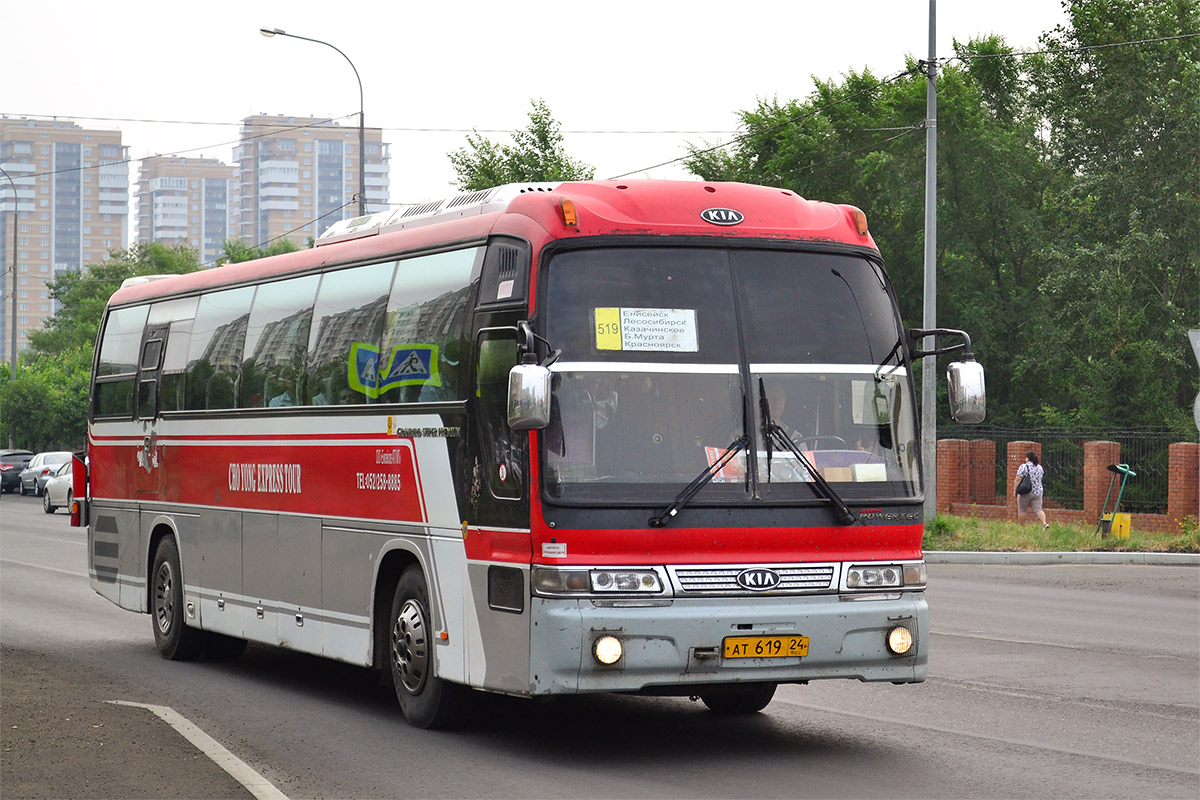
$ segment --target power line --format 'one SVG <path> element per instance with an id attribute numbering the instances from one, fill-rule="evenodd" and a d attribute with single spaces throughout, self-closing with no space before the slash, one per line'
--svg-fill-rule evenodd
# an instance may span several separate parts
<path id="1" fill-rule="evenodd" d="M 8 115 L 12 117 L 24 117 L 43 120 L 66 121 L 84 120 L 110 122 L 127 122 L 149 124 L 206 126 L 256 128 L 275 128 L 275 125 L 260 123 L 232 122 L 111 117 L 57 114 L 53 115 L 20 113 Z M 565 134 L 580 135 L 721 135 L 736 133 L 727 129 L 716 130 L 626 129 L 573 129 L 560 131 Z M 514 134 L 520 129 L 508 128 L 460 128 L 421 126 L 368 126 L 368 129 L 401 133 L 444 133 L 467 134 L 477 133 L 500 134 Z M 357 112 L 345 116 L 357 116 Z"/>
<path id="2" fill-rule="evenodd" d="M 962 60 L 960 61 L 994 58 L 1007 58 L 1046 54 L 1064 54 L 1079 53 L 1112 48 L 1146 44 L 1150 44 L 1188 39 L 1200 37 L 1200 33 L 1191 33 L 1172 36 L 1095 45 L 1087 45 L 1071 48 L 1054 48 L 1025 51 L 1015 51 L 1006 53 L 972 54 L 949 57 L 944 61 Z"/>
<path id="3" fill-rule="evenodd" d="M 702 155 L 766 134 L 782 129 L 800 121 L 811 118 L 823 112 L 867 94 L 872 93 L 887 85 L 920 71 L 920 66 L 909 69 L 870 87 L 842 98 L 827 105 L 796 116 L 761 130 L 738 135 L 730 140 L 702 150 L 648 167 L 633 170 L 613 177 L 608 180 L 615 180 L 673 164 Z"/>
<path id="4" fill-rule="evenodd" d="M 143 162 L 155 158 L 168 158 L 216 147 L 239 144 L 243 142 L 303 129 L 322 127 L 328 123 L 358 115 L 357 112 L 341 117 L 319 120 L 309 124 L 274 128 L 266 132 L 243 137 L 239 139 L 203 146 L 181 150 L 171 153 L 135 158 L 107 161 L 102 161 L 91 167 L 73 167 L 39 173 L 32 173 L 22 177 L 31 178 L 37 178 L 98 169 L 100 167 Z"/>

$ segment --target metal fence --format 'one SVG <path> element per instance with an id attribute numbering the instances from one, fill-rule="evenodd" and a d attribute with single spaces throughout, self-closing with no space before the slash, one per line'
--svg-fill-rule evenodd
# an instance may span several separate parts
<path id="1" fill-rule="evenodd" d="M 1039 442 L 1042 446 L 1041 462 L 1046 471 L 1045 490 L 1047 501 L 1057 503 L 1068 509 L 1083 510 L 1084 443 L 1092 441 L 1118 442 L 1121 446 L 1120 459 L 1138 474 L 1129 479 L 1121 500 L 1121 510 L 1136 513 L 1167 513 L 1169 480 L 1169 447 L 1172 443 L 1198 440 L 1195 431 L 1190 437 L 1172 429 L 1089 430 L 980 428 L 972 429 L 970 438 L 974 440 L 991 440 L 996 442 L 996 488 L 998 497 L 1006 497 L 1012 488 L 1005 485 L 1007 475 L 1005 461 L 1008 443 L 1015 441 Z M 1120 483 L 1119 476 L 1113 488 L 1113 503 Z"/>

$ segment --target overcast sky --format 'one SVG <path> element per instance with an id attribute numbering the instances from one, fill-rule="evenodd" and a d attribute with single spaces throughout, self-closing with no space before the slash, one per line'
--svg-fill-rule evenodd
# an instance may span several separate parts
<path id="1" fill-rule="evenodd" d="M 330 42 L 349 56 L 362 79 L 367 127 L 381 127 L 391 154 L 391 202 L 413 203 L 454 193 L 448 153 L 465 145 L 465 135 L 474 128 L 495 141 L 506 141 L 504 131 L 525 127 L 532 98 L 544 99 L 565 132 L 568 154 L 595 167 L 598 179 L 638 171 L 634 177 L 684 177 L 681 167 L 646 168 L 685 155 L 687 143 L 722 142 L 736 130 L 738 111 L 755 107 L 759 99 L 808 97 L 814 78 L 835 79 L 866 68 L 882 79 L 902 71 L 906 54 L 924 58 L 928 52 L 929 0 L 851 0 L 844 2 L 729 0 L 556 0 L 405 2 L 306 0 L 208 0 L 204 2 L 47 0 L 5 3 L 0 113 L 10 116 L 59 116 L 89 127 L 121 130 L 132 159 L 158 154 L 203 155 L 230 163 L 240 120 L 255 113 L 340 117 L 346 126 L 357 126 L 358 87 L 349 64 L 333 50 L 315 43 L 259 35 L 260 26 Z M 937 5 L 937 55 L 951 55 L 952 43 L 989 33 L 1003 35 L 1014 48 L 1034 48 L 1040 34 L 1066 22 L 1059 0 L 942 0 Z"/>

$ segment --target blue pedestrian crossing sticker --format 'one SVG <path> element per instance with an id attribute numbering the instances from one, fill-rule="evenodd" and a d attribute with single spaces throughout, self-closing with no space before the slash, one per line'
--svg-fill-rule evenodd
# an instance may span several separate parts
<path id="1" fill-rule="evenodd" d="M 375 399 L 395 387 L 412 385 L 429 386 L 441 386 L 441 377 L 438 370 L 438 345 L 424 344 L 407 344 L 394 346 L 388 359 L 384 362 L 380 348 L 364 343 L 354 343 L 351 348 L 348 378 L 351 388 Z"/>

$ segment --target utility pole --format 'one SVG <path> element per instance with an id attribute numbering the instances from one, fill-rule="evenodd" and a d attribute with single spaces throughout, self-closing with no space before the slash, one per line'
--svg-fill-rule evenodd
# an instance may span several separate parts
<path id="1" fill-rule="evenodd" d="M 925 64 L 927 79 L 926 152 L 926 182 L 923 327 L 927 331 L 937 327 L 936 298 L 937 166 L 936 25 L 936 0 L 929 0 L 929 57 Z M 936 455 L 937 433 L 936 429 L 937 367 L 936 355 L 922 365 L 921 442 L 925 496 L 923 510 L 926 521 L 932 521 L 937 511 L 936 497 L 937 485 Z M 935 337 L 926 337 L 922 349 L 935 351 L 937 341 Z"/>

